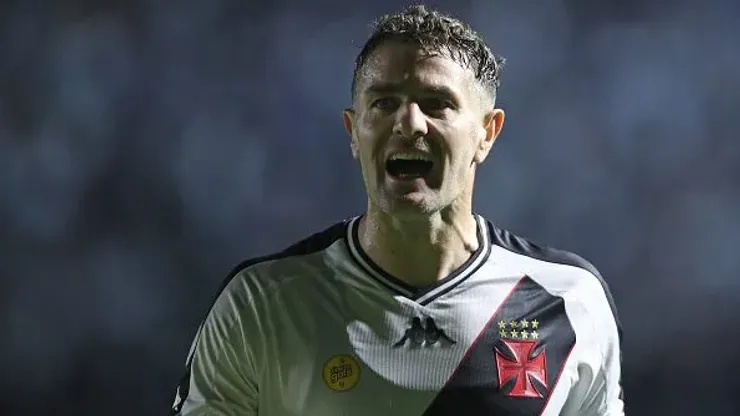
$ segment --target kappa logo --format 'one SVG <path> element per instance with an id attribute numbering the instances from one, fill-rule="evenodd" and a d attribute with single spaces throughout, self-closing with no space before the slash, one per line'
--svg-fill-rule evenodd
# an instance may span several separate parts
<path id="1" fill-rule="evenodd" d="M 424 322 L 418 317 L 414 317 L 409 328 L 405 331 L 403 336 L 398 342 L 394 344 L 394 347 L 400 347 L 404 345 L 409 341 L 414 345 L 420 346 L 425 345 L 435 345 L 440 342 L 444 342 L 449 345 L 456 344 L 439 326 L 438 328 L 433 318 L 427 317 Z"/>
<path id="2" fill-rule="evenodd" d="M 338 355 L 331 358 L 324 364 L 322 374 L 325 384 L 332 390 L 338 392 L 342 392 L 350 390 L 358 384 L 360 376 L 360 367 L 356 360 L 351 355 Z"/>
<path id="3" fill-rule="evenodd" d="M 510 397 L 543 398 L 546 394 L 548 379 L 545 346 L 538 348 L 539 330 L 540 324 L 536 319 L 531 321 L 524 319 L 498 322 L 500 341 L 494 348 L 494 352 L 500 389 L 513 382 L 511 389 L 505 394 Z"/>

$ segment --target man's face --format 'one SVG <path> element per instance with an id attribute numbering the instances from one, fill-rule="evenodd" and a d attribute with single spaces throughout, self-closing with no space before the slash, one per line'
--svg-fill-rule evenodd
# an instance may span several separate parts
<path id="1" fill-rule="evenodd" d="M 344 112 L 345 127 L 352 137 L 351 145 L 354 157 L 360 162 L 368 195 L 371 203 L 382 211 L 396 215 L 427 215 L 441 211 L 466 198 L 471 198 L 476 166 L 483 162 L 503 124 L 504 114 L 502 110 L 492 108 L 492 104 L 474 78 L 474 74 L 443 54 L 427 54 L 413 44 L 390 41 L 379 46 L 367 61 L 358 78 L 354 108 Z"/>

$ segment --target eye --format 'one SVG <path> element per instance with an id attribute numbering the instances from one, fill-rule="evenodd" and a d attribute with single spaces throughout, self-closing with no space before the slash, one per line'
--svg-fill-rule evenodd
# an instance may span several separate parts
<path id="1" fill-rule="evenodd" d="M 387 112 L 395 110 L 398 106 L 398 100 L 393 97 L 383 97 L 373 101 L 371 104 L 371 108 L 376 108 L 382 111 Z"/>
<path id="2" fill-rule="evenodd" d="M 455 108 L 452 102 L 448 100 L 442 98 L 434 97 L 429 97 L 431 98 L 426 98 L 419 101 L 419 105 L 422 110 L 426 113 L 438 113 L 448 109 Z"/>

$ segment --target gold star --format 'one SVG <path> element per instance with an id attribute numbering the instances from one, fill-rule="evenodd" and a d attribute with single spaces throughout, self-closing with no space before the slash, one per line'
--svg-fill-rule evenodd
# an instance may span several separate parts
<path id="1" fill-rule="evenodd" d="M 525 330 L 522 330 L 521 333 L 521 338 L 524 339 L 528 339 L 528 337 L 529 333 Z"/>
<path id="2" fill-rule="evenodd" d="M 507 324 L 506 323 L 506 322 L 502 320 L 503 321 L 499 321 L 498 325 L 500 329 L 505 329 Z"/>
<path id="3" fill-rule="evenodd" d="M 513 328 L 517 328 L 518 324 L 517 321 L 511 321 L 509 325 Z"/>
<path id="4" fill-rule="evenodd" d="M 520 323 L 521 327 L 523 328 L 527 328 L 529 327 L 529 323 L 526 319 L 522 319 Z"/>
<path id="5" fill-rule="evenodd" d="M 538 337 L 539 335 L 537 331 L 532 331 L 530 335 L 531 338 L 534 339 L 538 339 Z"/>
<path id="6" fill-rule="evenodd" d="M 499 333 L 500 337 L 504 338 L 505 337 L 506 337 L 507 332 L 504 330 L 500 330 Z"/>
<path id="7" fill-rule="evenodd" d="M 531 321 L 531 325 L 533 329 L 537 329 L 539 327 L 539 323 L 536 319 Z"/>
<path id="8" fill-rule="evenodd" d="M 518 336 L 518 331 L 514 330 L 512 330 L 511 333 L 511 337 L 513 338 L 517 338 Z"/>

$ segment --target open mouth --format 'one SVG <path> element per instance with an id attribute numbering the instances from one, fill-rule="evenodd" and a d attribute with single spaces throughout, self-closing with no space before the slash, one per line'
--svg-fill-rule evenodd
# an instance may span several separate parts
<path id="1" fill-rule="evenodd" d="M 397 179 L 406 180 L 426 177 L 431 171 L 433 167 L 433 161 L 425 155 L 410 153 L 397 153 L 387 160 L 386 165 L 386 170 L 389 175 Z"/>

